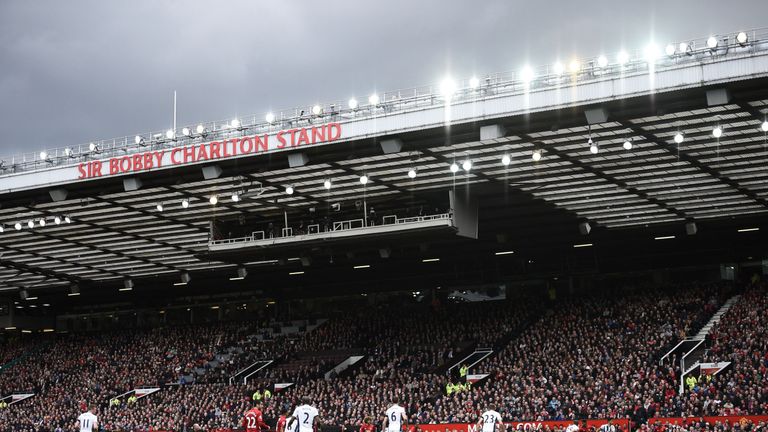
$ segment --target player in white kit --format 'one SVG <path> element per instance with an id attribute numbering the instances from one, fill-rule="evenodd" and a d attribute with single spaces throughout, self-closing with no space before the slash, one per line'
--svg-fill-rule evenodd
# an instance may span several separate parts
<path id="1" fill-rule="evenodd" d="M 78 417 L 76 424 L 76 428 L 78 428 L 80 432 L 92 432 L 98 430 L 98 420 L 96 414 L 96 408 L 92 407 L 90 410 L 83 413 Z"/>
<path id="2" fill-rule="evenodd" d="M 391 399 L 392 405 L 386 411 L 382 429 L 385 432 L 400 432 L 403 430 L 403 426 L 407 427 L 407 416 L 404 408 L 398 404 L 399 400 L 396 396 Z"/>
<path id="3" fill-rule="evenodd" d="M 287 425 L 287 430 L 297 430 L 297 432 L 320 432 L 319 423 L 319 414 L 317 409 L 310 405 L 311 401 L 309 397 L 304 396 L 302 399 L 302 405 L 296 407 L 292 415 L 288 420 Z M 298 428 L 294 428 L 294 423 L 298 423 Z"/>
<path id="4" fill-rule="evenodd" d="M 478 421 L 477 425 L 481 432 L 504 432 L 504 427 L 501 415 L 497 411 L 489 409 L 483 413 Z"/>

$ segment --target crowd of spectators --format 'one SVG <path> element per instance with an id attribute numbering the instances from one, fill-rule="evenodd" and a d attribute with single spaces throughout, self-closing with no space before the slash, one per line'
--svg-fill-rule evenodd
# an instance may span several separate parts
<path id="1" fill-rule="evenodd" d="M 711 346 L 705 358 L 706 362 L 731 362 L 729 366 L 721 372 L 703 379 L 701 384 L 696 386 L 693 391 L 688 391 L 683 400 L 684 407 L 683 411 L 699 416 L 757 414 L 768 414 L 768 292 L 765 285 L 760 284 L 752 287 L 745 292 L 740 300 L 728 311 L 711 331 L 708 337 Z"/>
<path id="2" fill-rule="evenodd" d="M 659 362 L 660 357 L 686 335 L 695 334 L 724 300 L 722 287 L 712 284 L 632 290 L 546 302 L 536 297 L 488 303 L 394 306 L 382 304 L 340 314 L 314 330 L 292 339 L 252 338 L 258 327 L 248 322 L 106 333 L 66 335 L 40 347 L 40 352 L 0 375 L 2 393 L 27 389 L 38 393 L 34 398 L 0 411 L 0 431 L 50 431 L 70 424 L 84 401 L 99 404 L 105 431 L 192 430 L 194 424 L 206 429 L 238 427 L 244 411 L 254 405 L 253 392 L 284 382 L 294 384 L 262 401 L 266 418 L 273 420 L 302 396 L 310 396 L 320 411 L 325 423 L 349 429 L 366 417 L 378 419 L 393 396 L 398 396 L 414 423 L 473 422 L 485 407 L 495 407 L 507 421 L 531 421 L 588 418 L 629 418 L 641 425 L 653 416 L 723 415 L 768 413 L 768 333 L 768 299 L 765 288 L 752 287 L 712 331 L 710 357 L 717 361 L 732 361 L 733 366 L 693 392 L 679 392 L 680 374 L 676 361 Z M 448 369 L 476 347 L 494 347 L 497 353 L 473 369 L 472 373 L 487 372 L 490 378 L 466 391 L 446 395 L 445 386 L 454 378 Z M 254 376 L 247 385 L 225 381 L 235 371 L 257 359 L 275 360 L 275 364 Z M 163 390 L 132 403 L 108 407 L 105 401 L 128 390 L 145 386 L 163 386 Z M 192 385 L 183 378 L 208 365 L 226 347 L 227 359 Z M 340 353 L 364 355 L 363 360 L 343 372 L 326 374 L 338 362 Z M 699 424 L 701 432 L 746 430 Z M 665 425 L 647 425 L 660 432 Z"/>

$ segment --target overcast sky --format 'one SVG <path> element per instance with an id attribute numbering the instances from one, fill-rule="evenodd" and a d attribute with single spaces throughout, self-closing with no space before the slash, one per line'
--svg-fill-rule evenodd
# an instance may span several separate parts
<path id="1" fill-rule="evenodd" d="M 539 65 L 574 56 L 588 56 L 642 48 L 653 38 L 659 43 L 768 26 L 768 0 L 560 1 L 473 0 L 289 1 L 160 1 L 0 0 L 0 156 L 29 152 L 168 128 L 172 121 L 172 92 L 177 89 L 179 126 L 234 117 L 325 101 L 345 100 L 354 95 L 362 100 L 374 90 L 384 91 L 437 82 L 448 73 L 460 77 L 519 69 L 523 64 Z"/>

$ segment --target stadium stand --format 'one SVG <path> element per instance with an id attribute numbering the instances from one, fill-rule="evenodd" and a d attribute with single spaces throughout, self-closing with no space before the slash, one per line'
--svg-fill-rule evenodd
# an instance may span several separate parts
<path id="1" fill-rule="evenodd" d="M 694 284 L 677 287 L 626 289 L 547 302 L 538 297 L 489 303 L 402 306 L 382 305 L 337 315 L 315 329 L 291 339 L 280 337 L 253 338 L 262 331 L 261 325 L 245 322 L 86 334 L 57 335 L 43 345 L 40 354 L 22 361 L 0 376 L 3 394 L 23 390 L 34 390 L 38 396 L 0 410 L 0 429 L 11 431 L 44 431 L 68 427 L 84 401 L 99 406 L 103 426 L 107 431 L 191 430 L 196 424 L 205 430 L 240 427 L 242 413 L 254 405 L 253 393 L 284 382 L 294 385 L 263 400 L 265 417 L 271 421 L 303 395 L 312 396 L 330 429 L 355 428 L 366 415 L 378 420 L 392 396 L 399 395 L 413 423 L 473 422 L 486 406 L 496 406 L 506 421 L 599 418 L 629 418 L 648 431 L 679 427 L 646 420 L 657 417 L 766 413 L 768 394 L 764 378 L 767 365 L 765 332 L 766 288 L 752 286 L 712 332 L 712 348 L 707 355 L 718 361 L 733 361 L 733 367 L 712 379 L 710 385 L 694 393 L 678 394 L 679 370 L 657 361 L 681 338 L 697 331 L 729 293 L 726 285 Z M 489 373 L 489 378 L 468 390 L 445 395 L 445 386 L 452 378 L 447 369 L 478 346 L 494 346 L 496 354 L 472 369 Z M 270 357 L 277 361 L 247 385 L 226 383 L 229 372 L 254 359 Z M 162 386 L 161 391 L 129 403 L 107 406 L 110 398 L 140 386 Z M 363 354 L 365 360 L 338 375 L 327 374 L 341 355 Z M 735 430 L 703 424 L 690 426 L 694 430 Z M 194 376 L 199 369 L 209 370 L 193 382 L 183 377 Z M 211 361 L 219 361 L 218 368 L 209 367 Z"/>

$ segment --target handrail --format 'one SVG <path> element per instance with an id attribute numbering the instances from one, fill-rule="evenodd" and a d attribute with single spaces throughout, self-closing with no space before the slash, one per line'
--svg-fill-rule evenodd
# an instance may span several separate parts
<path id="1" fill-rule="evenodd" d="M 338 221 L 333 222 L 330 231 L 324 231 L 320 230 L 318 225 L 318 232 L 309 232 L 305 234 L 293 234 L 292 228 L 282 228 L 283 233 L 289 232 L 292 234 L 274 238 L 308 237 L 321 236 L 331 232 L 361 230 L 367 228 L 362 219 L 350 219 L 352 220 Z M 383 220 L 393 220 L 394 222 L 383 224 L 385 225 L 410 224 L 436 220 L 451 219 L 451 213 L 442 213 L 440 214 L 401 218 L 392 215 L 384 216 Z M 263 231 L 258 231 L 249 236 L 234 238 L 214 240 L 209 241 L 209 245 L 232 244 L 264 240 Z M 256 238 L 255 233 L 262 233 L 261 238 Z"/>

